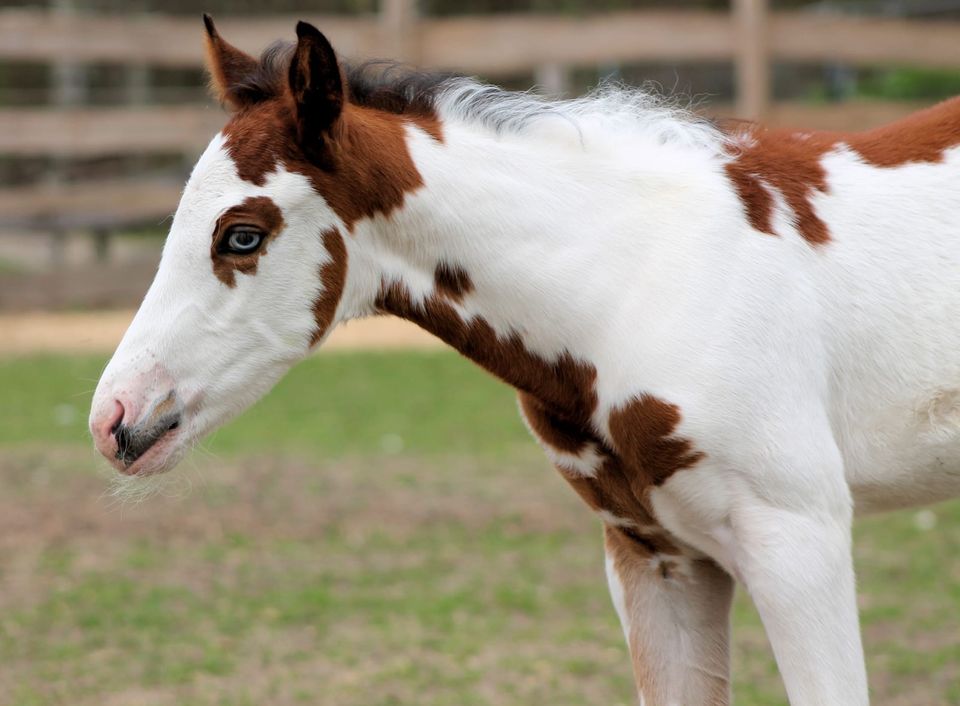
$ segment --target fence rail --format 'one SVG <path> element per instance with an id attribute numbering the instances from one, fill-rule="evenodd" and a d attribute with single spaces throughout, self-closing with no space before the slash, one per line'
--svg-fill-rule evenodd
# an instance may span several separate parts
<path id="1" fill-rule="evenodd" d="M 774 118 L 791 111 L 772 109 L 769 94 L 769 63 L 780 60 L 872 65 L 895 64 L 934 67 L 960 66 L 960 23 L 863 18 L 803 13 L 765 13 L 765 0 L 735 0 L 737 12 L 624 12 L 584 18 L 548 16 L 464 17 L 445 19 L 417 19 L 414 13 L 403 23 L 375 16 L 356 18 L 313 16 L 344 56 L 370 57 L 383 55 L 385 47 L 397 47 L 403 58 L 423 65 L 491 75 L 548 68 L 565 67 L 644 61 L 736 61 L 740 99 L 735 112 L 746 118 Z M 202 26 L 198 19 L 146 15 L 132 18 L 74 15 L 27 10 L 0 11 L 0 58 L 37 61 L 80 62 L 106 61 L 127 64 L 198 67 L 202 64 Z M 118 108 L 64 110 L 0 110 L 0 153 L 11 155 L 46 153 L 65 155 L 175 150 L 190 151 L 203 143 L 223 118 L 216 113 L 191 107 Z M 264 19 L 224 19 L 221 31 L 236 44 L 253 51 L 291 32 L 293 16 Z M 832 105 L 806 111 L 817 125 L 828 123 L 837 111 Z M 397 41 L 397 25 L 410 39 Z M 413 4 L 404 0 L 398 7 L 409 12 Z"/>
<path id="2" fill-rule="evenodd" d="M 32 109 L 0 111 L 0 154 L 25 157 L 51 154 L 62 157 L 90 157 L 109 154 L 137 154 L 198 152 L 226 122 L 227 116 L 215 106 L 179 106 L 123 109 L 82 108 L 65 110 Z M 816 129 L 851 130 L 865 129 L 897 119 L 923 106 L 914 102 L 849 101 L 830 104 L 776 103 L 767 108 L 766 119 L 772 124 Z M 704 107 L 704 113 L 714 118 L 735 114 L 734 106 L 726 104 L 715 104 Z"/>
<path id="3" fill-rule="evenodd" d="M 803 62 L 837 62 L 866 65 L 899 64 L 934 67 L 955 67 L 960 61 L 960 23 L 774 11 L 744 38 L 737 31 L 738 14 L 702 11 L 633 11 L 582 17 L 538 15 L 480 16 L 412 20 L 405 29 L 414 38 L 405 44 L 413 56 L 400 57 L 428 66 L 491 74 L 530 70 L 543 63 L 558 62 L 567 65 L 586 65 L 611 62 L 733 60 L 742 41 L 750 44 L 755 33 L 764 33 L 767 59 Z M 200 19 L 151 15 L 123 17 L 88 15 L 68 15 L 32 10 L 0 10 L 0 58 L 16 60 L 135 63 L 174 67 L 197 67 L 203 62 Z M 343 56 L 383 56 L 385 49 L 397 43 L 389 26 L 379 17 L 306 16 L 325 32 Z M 290 37 L 298 15 L 263 19 L 225 18 L 217 24 L 231 42 L 254 52 L 280 37 Z M 749 4 L 763 0 L 737 0 L 737 4 Z"/>
<path id="4" fill-rule="evenodd" d="M 226 117 L 217 106 L 195 106 L 187 105 L 122 108 L 16 109 L 0 111 L 0 154 L 19 156 L 51 155 L 74 157 L 88 157 L 109 154 L 182 153 L 203 147 L 223 125 Z"/>

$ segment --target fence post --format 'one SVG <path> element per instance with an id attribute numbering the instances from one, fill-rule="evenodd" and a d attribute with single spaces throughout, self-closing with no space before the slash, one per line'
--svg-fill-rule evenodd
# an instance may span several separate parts
<path id="1" fill-rule="evenodd" d="M 131 104 L 141 106 L 148 102 L 150 95 L 150 80 L 148 66 L 142 62 L 132 61 L 125 68 L 125 100 Z M 131 15 L 137 14 L 142 15 L 148 11 L 144 0 L 127 0 L 125 11 Z"/>
<path id="2" fill-rule="evenodd" d="M 110 247 L 110 235 L 109 231 L 103 228 L 98 228 L 93 231 L 93 244 L 95 261 L 100 264 L 108 262 Z"/>
<path id="3" fill-rule="evenodd" d="M 767 40 L 768 0 L 733 0 L 733 15 L 735 50 L 735 70 L 737 93 L 736 107 L 740 118 L 755 120 L 761 120 L 767 112 L 770 99 L 770 66 Z"/>
<path id="4" fill-rule="evenodd" d="M 51 88 L 50 103 L 57 108 L 69 107 L 83 104 L 87 97 L 87 74 L 85 66 L 69 60 L 60 59 L 52 62 L 51 69 Z M 68 257 L 67 251 L 68 235 L 62 224 L 57 223 L 55 219 L 49 233 L 50 251 L 49 267 L 58 271 L 66 268 Z M 56 192 L 62 189 L 67 179 L 68 159 L 57 153 L 53 158 L 48 176 L 48 182 L 52 191 Z M 62 284 L 63 276 L 53 277 L 53 284 L 45 292 L 45 307 L 59 307 L 65 303 Z M 53 0 L 52 9 L 60 18 L 69 17 L 76 13 L 75 0 Z"/>
<path id="5" fill-rule="evenodd" d="M 418 29 L 419 12 L 417 0 L 381 0 L 380 21 L 384 31 L 386 56 L 381 58 L 395 59 L 406 63 L 417 64 L 420 58 L 420 41 Z"/>

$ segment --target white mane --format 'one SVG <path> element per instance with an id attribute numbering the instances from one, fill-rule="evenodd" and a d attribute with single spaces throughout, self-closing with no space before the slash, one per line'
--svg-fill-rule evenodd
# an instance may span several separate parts
<path id="1" fill-rule="evenodd" d="M 720 152 L 728 143 L 728 138 L 716 125 L 682 106 L 680 99 L 664 98 L 645 90 L 610 82 L 601 85 L 586 96 L 572 99 L 550 100 L 531 92 L 513 92 L 469 78 L 454 77 L 447 80 L 437 87 L 434 105 L 441 120 L 480 125 L 499 134 L 515 133 L 534 138 L 548 127 L 552 132 L 560 120 L 575 130 L 581 142 L 585 143 L 589 137 L 602 136 L 604 140 L 639 138 L 657 143 Z"/>

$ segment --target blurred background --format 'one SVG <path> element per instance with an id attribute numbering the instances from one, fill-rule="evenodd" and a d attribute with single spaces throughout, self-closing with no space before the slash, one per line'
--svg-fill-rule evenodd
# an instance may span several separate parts
<path id="1" fill-rule="evenodd" d="M 227 40 L 254 54 L 276 38 L 292 38 L 296 19 L 314 21 L 347 58 L 389 57 L 474 74 L 506 86 L 573 97 L 608 77 L 683 96 L 704 114 L 759 119 L 777 125 L 848 130 L 874 126 L 960 92 L 960 0 L 525 0 L 205 0 L 4 0 L 0 5 L 0 705 L 308 704 L 633 704 L 629 661 L 604 584 L 599 524 L 540 455 L 519 421 L 511 392 L 418 331 L 393 321 L 347 326 L 326 350 L 294 370 L 263 402 L 212 438 L 148 500 L 136 507 L 113 500 L 107 474 L 95 458 L 84 426 L 92 388 L 153 275 L 167 226 L 189 168 L 227 116 L 205 93 L 200 11 L 212 12 Z M 951 503 L 861 522 L 856 535 L 861 607 L 875 704 L 960 704 L 960 507 Z M 735 609 L 735 688 L 739 704 L 783 704 L 785 698 L 756 614 L 741 594 Z"/>

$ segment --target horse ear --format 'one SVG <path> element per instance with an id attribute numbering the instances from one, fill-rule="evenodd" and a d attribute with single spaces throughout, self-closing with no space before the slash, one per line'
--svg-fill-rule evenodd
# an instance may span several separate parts
<path id="1" fill-rule="evenodd" d="M 249 97 L 240 88 L 246 79 L 258 69 L 257 60 L 222 39 L 217 31 L 212 18 L 209 14 L 203 13 L 203 19 L 205 27 L 206 63 L 210 76 L 210 85 L 212 93 L 217 100 L 235 110 L 245 106 Z"/>
<path id="2" fill-rule="evenodd" d="M 325 137 L 331 130 L 341 114 L 345 98 L 344 85 L 336 55 L 330 43 L 320 31 L 308 23 L 300 21 L 296 28 L 298 42 L 289 70 L 289 87 L 295 106 L 298 135 L 301 145 L 309 152 L 319 152 Z"/>

